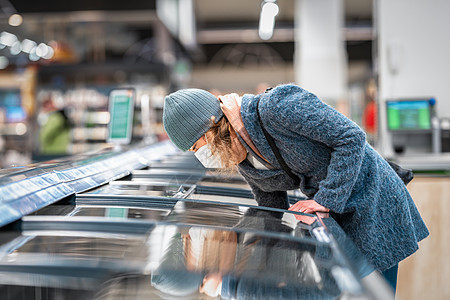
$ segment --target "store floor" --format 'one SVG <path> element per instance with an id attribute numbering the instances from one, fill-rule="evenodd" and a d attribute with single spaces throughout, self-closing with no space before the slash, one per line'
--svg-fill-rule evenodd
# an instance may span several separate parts
<path id="1" fill-rule="evenodd" d="M 450 260 L 448 256 L 448 250 L 450 247 L 450 177 L 433 177 L 417 176 L 410 184 L 408 188 L 430 232 L 430 236 L 419 244 L 420 250 L 400 264 L 397 294 L 398 299 L 418 300 L 419 299 L 432 299 L 439 300 L 450 299 L 450 285 L 448 282 L 450 278 Z"/>

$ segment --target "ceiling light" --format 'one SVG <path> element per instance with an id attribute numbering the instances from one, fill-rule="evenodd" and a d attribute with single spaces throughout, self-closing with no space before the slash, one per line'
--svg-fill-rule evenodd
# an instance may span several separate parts
<path id="1" fill-rule="evenodd" d="M 15 35 L 8 32 L 2 32 L 0 36 L 0 42 L 5 45 L 7 46 L 11 46 L 17 41 L 17 37 Z"/>
<path id="2" fill-rule="evenodd" d="M 21 43 L 20 41 L 16 41 L 11 45 L 10 50 L 11 55 L 18 55 L 21 51 L 22 50 Z"/>
<path id="3" fill-rule="evenodd" d="M 22 42 L 22 51 L 26 53 L 31 53 L 36 46 L 37 46 L 36 42 L 33 41 L 28 39 L 24 39 Z"/>
<path id="4" fill-rule="evenodd" d="M 40 57 L 45 57 L 48 53 L 49 52 L 48 48 L 49 48 L 46 44 L 42 43 L 41 43 L 37 46 L 36 51 L 36 55 Z"/>
<path id="5" fill-rule="evenodd" d="M 275 23 L 275 16 L 279 13 L 279 8 L 275 0 L 265 0 L 262 4 L 260 16 L 259 29 L 258 33 L 261 39 L 266 40 L 270 39 L 272 37 Z"/>
<path id="6" fill-rule="evenodd" d="M 9 25 L 14 26 L 20 26 L 22 24 L 23 20 L 22 16 L 18 14 L 14 14 L 9 17 L 9 22 L 8 20 Z"/>
<path id="7" fill-rule="evenodd" d="M 33 51 L 29 54 L 29 60 L 32 61 L 38 61 L 40 58 L 41 57 L 37 55 L 35 50 Z"/>
<path id="8" fill-rule="evenodd" d="M 263 4 L 262 9 L 262 11 L 270 16 L 271 16 L 275 17 L 278 13 L 279 12 L 279 8 L 277 4 L 275 2 L 271 2 L 267 1 Z"/>
<path id="9" fill-rule="evenodd" d="M 42 58 L 47 59 L 51 59 L 53 57 L 54 53 L 54 49 L 52 47 L 48 46 L 48 50 L 46 55 L 42 56 Z"/>

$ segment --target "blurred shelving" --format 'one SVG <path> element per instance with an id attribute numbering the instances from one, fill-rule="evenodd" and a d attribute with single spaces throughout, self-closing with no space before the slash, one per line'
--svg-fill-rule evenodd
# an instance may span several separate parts
<path id="1" fill-rule="evenodd" d="M 33 68 L 27 68 L 17 72 L 4 71 L 0 76 L 0 168 L 14 165 L 21 165 L 30 163 L 31 144 L 30 139 L 32 136 L 32 125 L 30 121 L 30 117 L 34 110 L 33 99 L 30 92 L 30 87 L 32 86 L 36 73 Z"/>
<path id="2" fill-rule="evenodd" d="M 70 132 L 70 142 L 67 148 L 67 154 L 73 154 L 96 150 L 108 146 L 107 140 L 108 132 L 108 124 L 110 121 L 110 114 L 108 110 L 108 94 L 116 86 L 101 87 L 75 88 L 66 90 L 60 89 L 40 88 L 37 94 L 37 102 L 42 103 L 47 99 L 51 99 L 59 109 L 65 110 L 71 127 Z M 142 85 L 133 86 L 136 91 L 136 99 L 134 107 L 133 132 L 133 141 L 137 141 L 163 133 L 162 118 L 162 102 L 166 91 L 161 85 L 149 84 L 148 86 Z"/>

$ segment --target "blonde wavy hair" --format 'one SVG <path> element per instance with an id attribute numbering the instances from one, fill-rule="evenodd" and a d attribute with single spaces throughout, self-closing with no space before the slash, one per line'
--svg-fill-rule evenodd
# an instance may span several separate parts
<path id="1" fill-rule="evenodd" d="M 225 172 L 230 172 L 235 171 L 236 167 L 240 162 L 239 155 L 236 149 L 233 145 L 232 141 L 234 137 L 231 135 L 236 135 L 233 128 L 227 118 L 225 116 L 215 124 L 214 122 L 214 116 L 212 119 L 212 127 L 205 133 L 207 141 L 210 146 L 211 151 L 213 155 L 217 155 L 220 159 Z"/>

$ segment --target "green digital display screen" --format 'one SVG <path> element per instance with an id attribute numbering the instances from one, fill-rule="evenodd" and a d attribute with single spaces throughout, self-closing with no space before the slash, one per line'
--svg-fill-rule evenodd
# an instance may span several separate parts
<path id="1" fill-rule="evenodd" d="M 134 91 L 131 89 L 119 89 L 111 91 L 109 98 L 109 106 L 110 120 L 108 129 L 108 140 L 109 142 L 126 144 L 130 142 L 132 133 L 134 105 Z"/>
<path id="2" fill-rule="evenodd" d="M 128 214 L 128 208 L 112 207 L 107 207 L 105 211 L 105 216 L 111 218 L 127 218 Z"/>
<path id="3" fill-rule="evenodd" d="M 431 130 L 431 116 L 430 105 L 428 100 L 412 100 L 410 101 L 387 101 L 387 113 L 388 129 L 394 131 L 400 131 Z"/>

